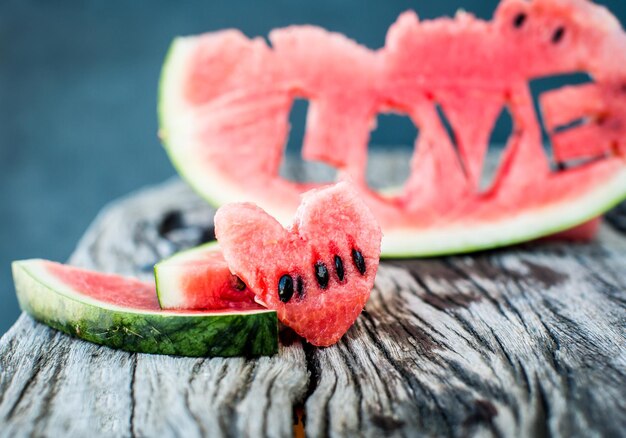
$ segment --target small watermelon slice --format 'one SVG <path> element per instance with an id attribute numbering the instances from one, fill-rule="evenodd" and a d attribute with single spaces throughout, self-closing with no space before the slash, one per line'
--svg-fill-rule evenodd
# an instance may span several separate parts
<path id="1" fill-rule="evenodd" d="M 279 177 L 279 167 L 289 129 L 288 118 L 293 100 L 299 97 L 310 100 L 302 158 L 323 161 L 339 168 L 339 178 L 351 180 L 382 226 L 384 256 L 424 256 L 472 251 L 530 240 L 575 227 L 601 215 L 626 197 L 626 34 L 608 10 L 587 0 L 503 0 L 491 21 L 482 21 L 463 11 L 453 18 L 420 21 L 414 12 L 403 13 L 389 30 L 384 48 L 372 51 L 343 36 L 312 26 L 294 26 L 270 32 L 271 47 L 261 38 L 250 39 L 233 30 L 174 40 L 163 68 L 159 101 L 160 133 L 168 153 L 181 175 L 204 197 L 218 205 L 236 201 L 254 202 L 287 225 L 299 203 L 299 195 L 315 185 L 295 183 Z M 408 115 L 419 129 L 409 177 L 400 193 L 383 197 L 366 185 L 367 141 L 377 113 L 392 111 Z M 551 164 L 543 149 L 541 131 L 529 86 L 531 79 L 583 71 L 589 74 L 595 83 L 551 92 L 541 100 L 557 160 L 577 160 L 577 166 Z M 491 131 L 499 113 L 506 108 L 511 112 L 514 128 L 492 186 L 485 192 L 478 188 Z M 450 139 L 437 109 L 445 113 L 454 133 Z M 584 123 L 563 132 L 562 126 L 581 118 Z"/>
<path id="2" fill-rule="evenodd" d="M 278 221 L 257 206 L 247 203 L 228 204 L 218 210 L 215 217 L 215 231 L 229 268 L 244 281 L 256 295 L 256 299 L 266 307 L 277 311 L 279 320 L 309 341 L 312 345 L 327 346 L 336 343 L 352 325 L 363 309 L 372 289 L 379 261 L 381 234 L 379 225 L 371 212 L 348 183 L 344 182 L 327 188 L 310 191 L 305 194 L 289 229 L 284 228 Z"/>
<path id="3" fill-rule="evenodd" d="M 18 300 L 22 309 L 38 320 L 65 333 L 102 345 L 134 352 L 188 356 L 254 356 L 275 354 L 278 349 L 278 336 L 276 312 L 261 309 L 220 311 L 163 311 L 159 309 L 154 285 L 129 278 L 89 271 L 40 259 L 13 262 L 12 269 Z"/>
<path id="4" fill-rule="evenodd" d="M 169 258 L 157 263 L 154 267 L 158 300 L 161 308 L 171 310 L 179 309 L 210 310 L 231 309 L 236 310 L 259 309 L 263 308 L 254 301 L 254 294 L 239 278 L 232 274 L 217 243 L 211 242 L 192 249 L 180 252 Z"/>

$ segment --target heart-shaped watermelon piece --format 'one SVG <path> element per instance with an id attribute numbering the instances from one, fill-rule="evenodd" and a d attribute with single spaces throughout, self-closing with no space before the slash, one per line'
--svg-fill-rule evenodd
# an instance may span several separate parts
<path id="1" fill-rule="evenodd" d="M 256 300 L 268 308 L 277 311 L 278 318 L 313 345 L 327 346 L 337 342 L 356 320 L 368 300 L 378 267 L 382 234 L 378 222 L 350 184 L 345 182 L 333 186 L 308 192 L 304 195 L 291 226 L 285 228 L 278 221 L 256 205 L 248 203 L 234 203 L 220 207 L 215 217 L 216 235 L 230 269 L 255 293 Z"/>

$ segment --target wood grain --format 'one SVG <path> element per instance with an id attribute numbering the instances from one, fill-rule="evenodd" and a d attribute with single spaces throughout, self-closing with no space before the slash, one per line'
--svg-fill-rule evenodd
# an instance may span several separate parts
<path id="1" fill-rule="evenodd" d="M 288 329 L 282 329 L 279 355 L 251 360 L 214 358 L 198 359 L 125 353 L 77 340 L 43 326 L 24 314 L 0 341 L 0 436 L 292 436 L 295 412 L 303 412 L 307 436 L 576 436 L 623 436 L 626 426 L 626 260 L 625 209 L 614 210 L 595 242 L 588 244 L 536 243 L 472 255 L 431 259 L 382 262 L 371 299 L 357 322 L 338 345 L 321 349 L 304 344 Z M 149 278 L 153 262 L 212 237 L 212 210 L 177 179 L 130 196 L 104 209 L 81 241 L 69 262 L 84 267 Z"/>

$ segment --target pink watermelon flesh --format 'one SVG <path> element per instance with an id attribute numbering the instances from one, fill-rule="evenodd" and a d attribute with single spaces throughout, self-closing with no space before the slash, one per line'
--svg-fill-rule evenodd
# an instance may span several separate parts
<path id="1" fill-rule="evenodd" d="M 371 212 L 346 182 L 328 188 L 311 191 L 305 194 L 291 226 L 287 229 L 257 206 L 247 203 L 225 205 L 218 210 L 215 217 L 216 235 L 229 266 L 255 293 L 258 301 L 268 308 L 277 311 L 280 320 L 314 345 L 325 346 L 336 343 L 352 325 L 362 310 L 372 289 L 379 261 L 381 234 L 380 228 Z"/>
<path id="2" fill-rule="evenodd" d="M 99 301 L 117 306 L 136 310 L 151 311 L 160 310 L 154 284 L 116 275 L 100 273 L 53 262 L 44 261 L 45 267 L 50 274 L 71 288 L 79 291 L 86 296 Z"/>
<path id="3" fill-rule="evenodd" d="M 253 201 L 286 223 L 297 207 L 300 193 L 313 186 L 284 181 L 278 173 L 289 128 L 288 115 L 294 98 L 303 97 L 310 100 L 302 157 L 308 160 L 320 160 L 340 168 L 339 178 L 351 180 L 382 226 L 384 255 L 425 255 L 472 250 L 534 238 L 578 225 L 598 215 L 626 196 L 626 37 L 617 20 L 603 7 L 584 0 L 504 0 L 491 21 L 482 21 L 463 11 L 455 17 L 420 22 L 414 12 L 406 12 L 390 27 L 384 48 L 372 51 L 341 35 L 311 26 L 294 26 L 270 32 L 271 49 L 262 38 L 249 39 L 233 30 L 176 40 L 164 68 L 160 101 L 161 133 L 169 153 L 181 173 L 202 194 L 218 204 L 233 201 Z M 409 178 L 398 196 L 381 196 L 370 189 L 365 182 L 368 137 L 377 113 L 391 111 L 407 114 L 419 128 Z M 583 166 L 554 172 L 543 149 L 540 128 L 528 84 L 535 77 L 586 71 L 596 83 L 546 93 L 542 102 L 557 160 L 602 157 Z M 510 110 L 515 126 L 492 187 L 484 194 L 477 190 L 492 128 L 504 106 Z M 458 149 L 458 155 L 434 108 L 438 103 L 451 123 Z M 558 133 L 552 128 L 586 117 L 589 123 Z"/>
<path id="4" fill-rule="evenodd" d="M 592 239 L 596 235 L 601 224 L 601 218 L 597 218 L 583 224 L 568 230 L 563 231 L 547 237 L 544 239 L 551 240 L 562 240 L 574 242 L 586 242 Z"/>
<path id="5" fill-rule="evenodd" d="M 598 85 L 594 84 L 575 87 L 568 87 L 545 94 L 542 98 L 543 113 L 548 127 L 553 133 L 552 139 L 554 155 L 559 163 L 577 159 L 594 158 L 606 156 L 626 156 L 626 77 L 621 80 L 612 80 Z M 575 130 L 558 131 L 559 127 L 581 119 L 584 123 Z"/>
<path id="6" fill-rule="evenodd" d="M 191 309 L 202 310 L 232 309 L 245 310 L 262 308 L 254 300 L 254 293 L 237 277 L 232 274 L 218 245 L 213 244 L 183 252 L 157 264 L 155 268 L 155 274 L 157 281 L 157 292 L 161 309 Z"/>
<path id="7" fill-rule="evenodd" d="M 136 279 L 111 274 L 107 274 L 74 267 L 54 262 L 42 261 L 45 265 L 47 271 L 59 281 L 75 291 L 79 291 L 83 296 L 118 307 L 141 311 L 160 311 L 161 308 L 158 301 L 154 283 L 140 281 Z M 204 308 L 200 306 L 176 309 L 171 309 L 170 313 L 176 313 L 177 310 L 185 314 L 196 312 L 200 314 L 202 310 L 223 311 L 228 312 L 228 307 L 220 307 Z M 252 310 L 253 306 L 245 306 L 237 310 Z M 203 291 L 214 290 L 203 286 Z M 254 309 L 262 309 L 257 304 Z M 207 275 L 207 269 L 203 274 Z"/>

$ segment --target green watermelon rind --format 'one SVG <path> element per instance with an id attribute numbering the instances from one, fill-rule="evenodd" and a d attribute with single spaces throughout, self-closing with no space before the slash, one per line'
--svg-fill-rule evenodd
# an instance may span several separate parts
<path id="1" fill-rule="evenodd" d="M 159 136 L 164 148 L 174 167 L 178 173 L 194 191 L 212 205 L 219 206 L 227 202 L 230 196 L 220 196 L 220 192 L 223 192 L 224 187 L 219 191 L 207 191 L 201 185 L 196 183 L 195 179 L 189 175 L 174 149 L 171 146 L 171 133 L 174 127 L 168 123 L 170 121 L 176 119 L 167 115 L 172 112 L 177 113 L 184 113 L 185 107 L 173 108 L 165 103 L 167 99 L 164 97 L 168 90 L 172 90 L 174 85 L 182 83 L 179 79 L 184 72 L 176 73 L 174 68 L 180 66 L 184 63 L 174 62 L 175 58 L 185 58 L 184 54 L 185 50 L 190 47 L 186 42 L 186 37 L 177 37 L 172 42 L 166 54 L 159 81 L 158 92 L 158 96 L 157 113 L 159 125 Z"/>
<path id="2" fill-rule="evenodd" d="M 468 253 L 497 248 L 523 243 L 562 232 L 573 228 L 600 216 L 626 200 L 626 165 L 622 170 L 614 175 L 609 182 L 596 186 L 574 201 L 551 204 L 542 210 L 532 211 L 513 217 L 506 221 L 476 225 L 468 224 L 462 229 L 438 229 L 435 233 L 431 230 L 420 235 L 397 229 L 392 233 L 386 233 L 387 245 L 383 238 L 383 250 L 385 258 L 402 258 L 425 257 Z M 417 253 L 414 248 L 427 249 Z M 473 242 L 467 242 L 468 235 L 472 238 Z M 468 233 L 466 228 L 472 228 L 472 232 Z M 507 238 L 497 238 L 503 234 Z M 424 238 L 423 234 L 428 234 L 428 238 Z"/>
<path id="3" fill-rule="evenodd" d="M 164 304 L 168 297 L 163 295 L 171 292 L 165 292 L 162 286 L 163 281 L 162 269 L 166 266 L 172 266 L 181 261 L 191 259 L 193 260 L 195 255 L 206 252 L 219 250 L 219 245 L 217 241 L 213 241 L 185 250 L 178 252 L 154 265 L 154 275 L 156 286 L 157 299 L 161 308 L 167 307 Z"/>
<path id="4" fill-rule="evenodd" d="M 229 181 L 219 177 L 216 169 L 205 167 L 189 168 L 201 162 L 193 155 L 197 148 L 191 148 L 191 154 L 187 156 L 179 150 L 182 143 L 188 146 L 192 143 L 190 139 L 179 139 L 175 142 L 172 141 L 173 134 L 181 132 L 192 132 L 195 121 L 182 100 L 177 85 L 183 83 L 182 78 L 186 72 L 183 68 L 194 48 L 195 37 L 178 37 L 173 40 L 166 54 L 159 81 L 157 104 L 157 113 L 159 125 L 159 137 L 164 148 L 175 169 L 182 178 L 196 193 L 210 204 L 216 207 L 232 202 L 245 202 L 250 200 L 235 187 L 229 187 Z M 279 222 L 286 226 L 290 223 L 294 212 L 277 205 L 271 212 Z M 181 123 L 186 124 L 185 128 L 176 130 L 176 125 Z M 204 160 L 203 165 L 211 165 Z"/>
<path id="5" fill-rule="evenodd" d="M 277 354 L 278 350 L 278 322 L 276 312 L 267 310 L 232 312 L 203 312 L 189 313 L 160 311 L 150 312 L 123 308 L 94 300 L 87 297 L 73 296 L 50 285 L 52 276 L 44 273 L 40 267 L 42 260 L 33 259 L 13 262 L 12 267 L 17 296 L 21 309 L 31 315 L 34 319 L 74 337 L 102 345 L 131 352 L 198 357 L 232 357 L 236 356 L 253 357 Z"/>
<path id="6" fill-rule="evenodd" d="M 613 175 L 608 182 L 595 186 L 582 188 L 579 198 L 523 211 L 504 220 L 457 224 L 453 226 L 440 226 L 431 228 L 407 227 L 390 230 L 384 228 L 381 252 L 381 258 L 402 258 L 425 257 L 476 252 L 525 242 L 558 233 L 580 225 L 601 215 L 626 199 L 626 163 L 624 169 Z M 210 163 L 204 163 L 204 169 L 193 168 L 197 163 L 193 151 L 201 150 L 201 145 L 195 145 L 185 136 L 185 127 L 177 129 L 181 116 L 191 118 L 177 87 L 181 84 L 194 42 L 192 38 L 176 38 L 170 47 L 163 65 L 159 89 L 159 122 L 164 146 L 175 168 L 192 189 L 211 204 L 217 207 L 229 202 L 250 201 L 241 190 L 229 187 L 230 181 L 218 177 L 217 169 L 210 169 Z M 280 203 L 270 206 L 267 202 L 260 206 L 275 216 L 281 223 L 286 224 L 291 219 Z M 182 122 L 190 123 L 189 119 Z"/>

